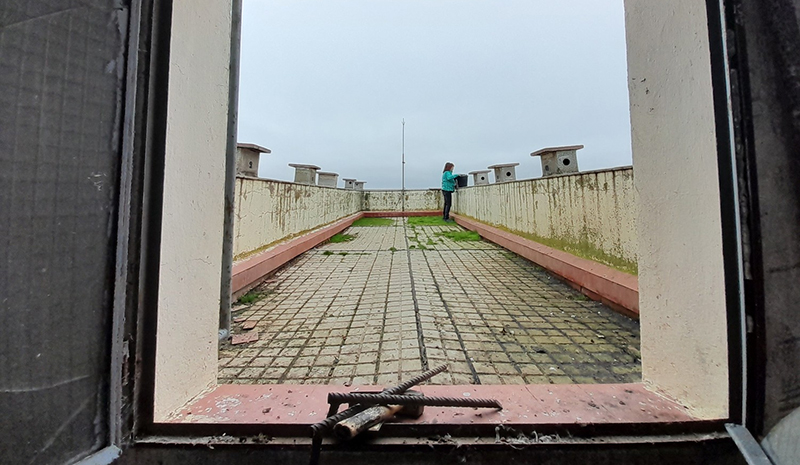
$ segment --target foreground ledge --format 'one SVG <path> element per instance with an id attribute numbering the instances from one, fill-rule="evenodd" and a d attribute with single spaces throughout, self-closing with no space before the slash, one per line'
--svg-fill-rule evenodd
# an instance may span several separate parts
<path id="1" fill-rule="evenodd" d="M 685 407 L 648 390 L 640 383 L 629 384 L 589 385 L 427 385 L 414 387 L 426 395 L 433 396 L 497 398 L 503 406 L 503 410 L 487 409 L 427 407 L 419 419 L 399 419 L 386 423 L 381 430 L 381 435 L 395 436 L 448 433 L 462 435 L 494 435 L 499 425 L 528 434 L 554 432 L 561 434 L 594 434 L 616 432 L 657 432 L 669 428 L 679 431 L 711 431 L 720 426 L 713 420 L 701 420 L 690 415 Z M 311 425 L 324 419 L 328 408 L 326 395 L 330 392 L 373 392 L 381 390 L 381 386 L 285 385 L 219 385 L 211 391 L 188 404 L 161 426 L 166 428 L 192 425 L 200 432 L 203 426 L 223 424 L 242 428 L 225 429 L 231 433 L 246 434 L 256 432 L 272 436 L 308 436 Z"/>
<path id="2" fill-rule="evenodd" d="M 637 277 L 590 260 L 584 259 L 562 251 L 551 248 L 531 240 L 456 214 L 451 214 L 458 225 L 476 232 L 482 237 L 503 247 L 539 265 L 557 275 L 573 287 L 591 298 L 602 302 L 618 312 L 638 320 L 639 314 L 639 294 Z"/>

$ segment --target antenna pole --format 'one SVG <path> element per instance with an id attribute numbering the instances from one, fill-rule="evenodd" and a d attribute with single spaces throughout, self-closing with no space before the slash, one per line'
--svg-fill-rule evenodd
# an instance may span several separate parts
<path id="1" fill-rule="evenodd" d="M 402 132 L 401 169 L 401 195 L 402 211 L 405 212 L 405 161 L 404 150 L 405 130 L 404 132 L 405 122 L 403 117 L 402 122 Z"/>

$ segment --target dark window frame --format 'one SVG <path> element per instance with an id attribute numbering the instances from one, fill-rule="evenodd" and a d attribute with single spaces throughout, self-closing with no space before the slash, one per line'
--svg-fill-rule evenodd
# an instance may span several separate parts
<path id="1" fill-rule="evenodd" d="M 164 167 L 172 0 L 131 0 L 130 50 L 138 51 L 129 55 L 125 108 L 126 116 L 123 146 L 123 166 L 120 202 L 118 260 L 112 338 L 112 369 L 110 421 L 112 425 L 112 445 L 131 441 L 148 443 L 156 434 L 168 443 L 181 444 L 189 438 L 209 434 L 254 434 L 265 431 L 264 427 L 218 425 L 211 427 L 185 424 L 177 425 L 156 424 L 153 418 L 155 350 L 160 238 Z M 749 108 L 732 106 L 732 97 L 748 103 L 747 82 L 735 82 L 738 95 L 731 95 L 729 81 L 731 65 L 745 71 L 747 60 L 742 51 L 743 34 L 736 22 L 735 0 L 707 0 L 719 171 L 729 353 L 730 422 L 755 430 L 761 422 L 759 407 L 763 402 L 763 389 L 753 375 L 764 356 L 756 350 L 763 335 L 763 286 L 763 273 L 760 267 L 758 209 L 751 146 L 746 146 L 743 152 L 735 153 L 732 143 L 735 137 L 752 141 L 750 122 L 736 111 L 748 115 Z M 619 435 L 620 442 L 647 435 L 674 435 L 677 440 L 696 440 L 695 433 L 725 433 L 721 422 L 702 424 L 692 431 L 678 430 L 666 424 L 642 430 L 641 425 L 595 433 Z M 751 270 L 746 284 L 741 279 L 741 226 L 748 227 Z M 740 46 L 734 60 L 727 60 L 726 36 L 722 22 L 723 16 Z M 743 326 L 746 317 L 754 318 L 757 323 L 754 331 L 746 333 Z M 745 202 L 750 216 L 742 218 L 740 202 Z M 740 185 L 748 186 L 750 195 L 744 196 L 738 190 Z M 745 79 L 746 72 L 738 72 L 739 79 Z"/>

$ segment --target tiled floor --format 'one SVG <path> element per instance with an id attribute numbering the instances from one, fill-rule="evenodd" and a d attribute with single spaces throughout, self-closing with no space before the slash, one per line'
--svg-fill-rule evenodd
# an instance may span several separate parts
<path id="1" fill-rule="evenodd" d="M 244 321 L 256 321 L 259 341 L 233 346 L 226 342 L 220 349 L 219 383 L 354 384 L 395 384 L 427 368 L 447 363 L 450 370 L 433 378 L 435 384 L 627 383 L 640 381 L 638 323 L 582 296 L 535 265 L 487 241 L 455 242 L 437 234 L 445 230 L 462 230 L 457 226 L 413 226 L 398 218 L 392 227 L 352 227 L 346 233 L 356 236 L 351 242 L 326 244 L 300 256 L 257 290 L 265 295 L 250 307 L 234 312 L 234 334 L 241 333 Z"/>

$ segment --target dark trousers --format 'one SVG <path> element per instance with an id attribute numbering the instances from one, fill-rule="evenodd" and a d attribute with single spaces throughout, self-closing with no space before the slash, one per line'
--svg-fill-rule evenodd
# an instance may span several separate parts
<path id="1" fill-rule="evenodd" d="M 452 197 L 453 191 L 448 191 L 442 190 L 444 197 L 444 202 L 443 219 L 448 221 L 451 207 L 452 203 Z"/>

